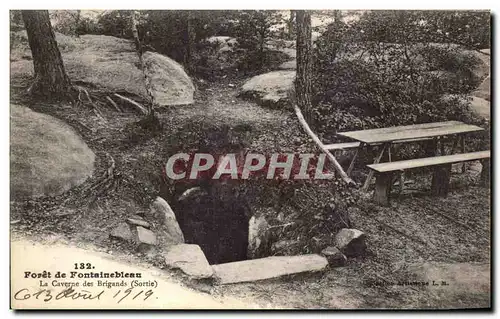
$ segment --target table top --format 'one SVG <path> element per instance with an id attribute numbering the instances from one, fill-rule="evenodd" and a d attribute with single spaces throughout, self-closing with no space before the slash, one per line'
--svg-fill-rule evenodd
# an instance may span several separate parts
<path id="1" fill-rule="evenodd" d="M 404 126 L 399 126 L 375 129 L 344 132 L 337 133 L 337 135 L 348 137 L 367 144 L 389 142 L 404 140 L 420 139 L 432 137 L 451 135 L 479 131 L 485 130 L 483 128 L 473 125 L 466 124 L 458 121 L 448 121 L 442 122 L 420 124 Z"/>

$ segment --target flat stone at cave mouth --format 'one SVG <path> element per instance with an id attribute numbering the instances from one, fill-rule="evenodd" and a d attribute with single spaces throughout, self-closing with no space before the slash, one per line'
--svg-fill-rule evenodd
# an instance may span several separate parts
<path id="1" fill-rule="evenodd" d="M 213 276 L 213 270 L 210 266 L 203 252 L 199 246 L 194 244 L 180 244 L 178 245 L 170 246 L 164 256 L 165 262 L 168 267 L 181 269 L 187 275 L 194 279 L 208 278 Z"/>
<path id="2" fill-rule="evenodd" d="M 122 222 L 114 228 L 110 234 L 110 236 L 116 238 L 121 239 L 127 241 L 131 241 L 135 238 L 128 224 L 124 222 Z"/>
<path id="3" fill-rule="evenodd" d="M 150 245 L 156 245 L 157 243 L 156 235 L 150 230 L 142 227 L 141 226 L 137 226 L 138 237 L 139 243 Z"/>
<path id="4" fill-rule="evenodd" d="M 308 255 L 290 256 L 276 256 L 258 259 L 248 260 L 222 264 L 214 265 L 211 267 L 214 269 L 216 278 L 220 284 L 226 284 L 255 281 L 279 277 L 281 276 L 305 272 L 314 272 L 323 270 L 328 264 L 327 259 L 319 255 L 313 254 Z"/>
<path id="5" fill-rule="evenodd" d="M 176 218 L 175 214 L 169 204 L 161 197 L 157 197 L 153 203 L 151 204 L 149 212 L 146 215 L 147 219 L 155 221 L 161 224 L 161 229 L 163 230 L 169 244 L 175 245 L 176 244 L 182 244 L 185 242 L 183 233 L 180 227 Z"/>
<path id="6" fill-rule="evenodd" d="M 142 219 L 134 218 L 127 218 L 127 223 L 131 224 L 132 225 L 141 226 L 147 228 L 151 227 L 150 226 L 150 224 Z"/>

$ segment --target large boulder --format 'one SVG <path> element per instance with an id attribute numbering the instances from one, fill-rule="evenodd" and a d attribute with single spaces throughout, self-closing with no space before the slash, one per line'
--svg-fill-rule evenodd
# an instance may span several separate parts
<path id="1" fill-rule="evenodd" d="M 484 99 L 488 101 L 492 100 L 491 99 L 491 79 L 489 75 L 482 81 L 482 82 L 477 89 L 473 92 L 473 96 Z"/>
<path id="2" fill-rule="evenodd" d="M 253 77 L 243 84 L 240 94 L 241 97 L 255 100 L 259 104 L 267 106 L 276 107 L 282 106 L 286 104 L 289 98 L 288 93 L 292 88 L 296 73 L 295 71 L 281 71 L 275 71 L 263 74 Z"/>
<path id="3" fill-rule="evenodd" d="M 471 55 L 475 56 L 479 61 L 478 66 L 477 64 L 473 71 L 476 76 L 483 79 L 491 75 L 491 58 L 490 54 L 491 54 L 489 49 L 484 49 L 479 52 L 470 50 L 465 50 L 465 53 Z"/>
<path id="4" fill-rule="evenodd" d="M 478 116 L 487 120 L 490 120 L 491 106 L 490 101 L 486 99 L 473 95 L 469 96 L 470 100 L 469 108 L 472 113 Z M 457 95 L 453 94 L 446 94 L 441 97 L 442 102 L 448 102 L 458 97 Z"/>
<path id="5" fill-rule="evenodd" d="M 490 110 L 491 112 L 490 102 L 487 100 L 479 97 L 473 96 L 472 95 L 472 100 L 470 104 L 470 107 L 473 112 L 477 115 L 485 119 L 490 120 Z"/>
<path id="6" fill-rule="evenodd" d="M 156 102 L 160 105 L 167 105 L 190 104 L 194 103 L 193 94 L 195 89 L 192 81 L 186 73 L 181 65 L 168 57 L 152 52 L 145 52 L 143 57 L 147 75 L 152 87 L 152 93 Z"/>
<path id="7" fill-rule="evenodd" d="M 64 60 L 65 68 L 71 80 L 77 83 L 82 82 L 87 83 L 95 87 L 115 92 L 125 92 L 144 100 L 149 100 L 149 95 L 146 88 L 144 75 L 140 67 L 140 63 L 133 41 L 104 35 L 83 35 L 77 38 L 56 34 L 56 39 Z M 147 74 L 152 87 L 152 93 L 158 105 L 181 105 L 193 103 L 194 85 L 180 64 L 165 56 L 151 52 L 145 52 L 143 56 Z M 25 31 L 19 31 L 11 35 L 13 49 L 11 53 L 11 75 L 13 79 L 33 76 L 33 65 Z"/>
<path id="8" fill-rule="evenodd" d="M 292 60 L 284 62 L 277 67 L 281 70 L 296 70 L 297 65 L 297 61 L 295 60 Z"/>
<path id="9" fill-rule="evenodd" d="M 206 39 L 207 42 L 218 46 L 218 52 L 224 52 L 233 51 L 235 46 L 237 45 L 237 41 L 236 38 L 227 36 L 213 36 Z"/>
<path id="10" fill-rule="evenodd" d="M 82 183 L 93 173 L 94 167 L 95 155 L 76 132 L 67 124 L 49 115 L 38 113 L 26 107 L 11 104 L 10 163 L 11 194 L 12 198 L 19 198 L 44 195 L 53 196 L 58 195 Z"/>

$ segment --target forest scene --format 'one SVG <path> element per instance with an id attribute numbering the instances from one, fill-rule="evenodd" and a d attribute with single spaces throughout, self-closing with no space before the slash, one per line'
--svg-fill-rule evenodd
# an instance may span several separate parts
<path id="1" fill-rule="evenodd" d="M 187 302 L 177 307 L 204 308 L 205 297 L 212 307 L 287 309 L 483 309 L 491 308 L 491 203 L 490 162 L 491 136 L 491 15 L 490 11 L 332 10 L 10 10 L 10 242 L 18 247 L 35 243 L 48 249 L 55 245 L 96 252 L 126 265 L 146 267 L 169 283 L 200 297 L 200 304 Z M 269 174 L 273 161 L 287 161 L 286 153 L 293 157 L 291 173 L 306 172 L 307 179 L 286 178 L 284 166 Z M 218 165 L 232 153 L 238 166 L 233 175 L 217 179 Z M 246 165 L 254 165 L 248 154 L 259 154 L 267 162 L 244 178 Z M 171 178 L 179 173 L 175 154 L 188 154 L 181 170 L 197 178 Z M 312 154 L 307 167 L 298 159 L 301 155 Z M 168 294 L 157 300 L 170 307 Z M 333 177 L 319 179 L 318 170 Z"/>

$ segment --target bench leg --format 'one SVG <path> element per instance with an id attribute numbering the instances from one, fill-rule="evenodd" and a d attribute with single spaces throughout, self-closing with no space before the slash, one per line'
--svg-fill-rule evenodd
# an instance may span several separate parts
<path id="1" fill-rule="evenodd" d="M 370 170 L 363 186 L 361 190 L 365 193 L 368 189 L 370 185 L 370 183 L 374 173 L 374 171 Z M 374 164 L 378 164 L 380 161 L 388 145 L 391 145 L 388 143 L 386 143 L 382 145 L 381 150 L 379 154 L 376 159 L 375 158 Z"/>
<path id="2" fill-rule="evenodd" d="M 430 140 L 425 142 L 424 141 L 424 146 L 425 156 L 428 157 L 435 157 L 437 154 L 437 148 L 438 144 L 437 142 L 437 138 L 434 138 Z"/>
<path id="3" fill-rule="evenodd" d="M 393 175 L 391 171 L 386 173 L 381 173 L 377 174 L 376 181 L 375 190 L 373 200 L 378 204 L 385 206 L 389 206 L 389 198 L 393 180 Z"/>
<path id="4" fill-rule="evenodd" d="M 400 185 L 399 189 L 399 193 L 402 193 L 404 189 L 404 183 L 405 175 L 404 171 L 401 171 L 399 175 L 399 181 Z"/>
<path id="5" fill-rule="evenodd" d="M 443 138 L 442 136 L 439 140 L 440 148 L 440 155 L 442 156 L 446 155 L 445 150 L 444 136 Z"/>
<path id="6" fill-rule="evenodd" d="M 432 195 L 438 196 L 442 196 L 446 197 L 448 193 L 449 189 L 449 185 L 451 172 L 451 164 L 447 164 L 443 165 L 435 166 L 434 170 L 431 187 Z"/>
<path id="7" fill-rule="evenodd" d="M 461 153 L 465 153 L 465 135 L 462 135 L 461 142 Z M 462 165 L 462 170 L 461 168 L 462 173 L 465 173 L 466 171 L 466 162 L 463 162 Z"/>
<path id="8" fill-rule="evenodd" d="M 454 154 L 455 154 L 455 151 L 457 147 L 457 145 L 461 137 L 459 136 L 455 137 L 455 138 L 453 142 L 453 146 L 452 144 L 451 150 L 449 154 L 449 155 Z"/>
<path id="9" fill-rule="evenodd" d="M 490 186 L 490 161 L 489 159 L 485 159 L 481 161 L 482 167 L 482 169 L 480 179 L 480 185 L 483 187 L 485 187 L 489 188 Z"/>
<path id="10" fill-rule="evenodd" d="M 360 151 L 362 151 L 363 147 L 364 147 L 364 143 L 360 143 L 360 144 L 356 151 L 348 168 L 346 172 L 347 175 L 350 176 L 351 176 L 351 173 L 354 168 L 355 162 L 357 158 Z"/>

